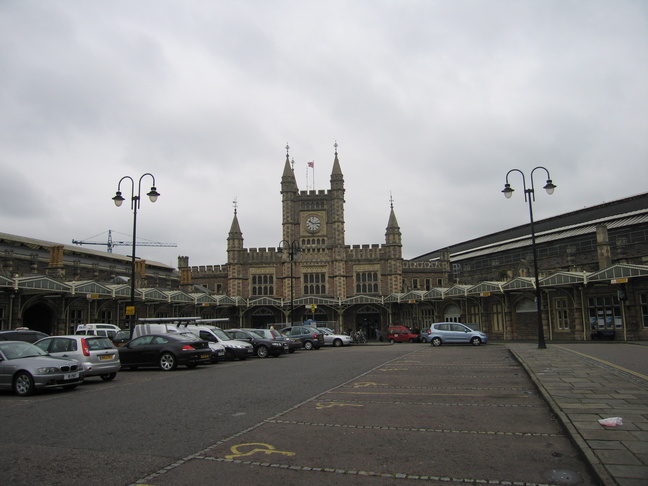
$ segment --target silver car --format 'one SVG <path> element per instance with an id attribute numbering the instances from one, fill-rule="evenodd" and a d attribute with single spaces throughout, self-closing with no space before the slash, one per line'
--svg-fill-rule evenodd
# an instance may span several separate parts
<path id="1" fill-rule="evenodd" d="M 439 346 L 443 344 L 471 344 L 477 346 L 488 343 L 488 338 L 485 333 L 475 330 L 461 323 L 449 322 L 435 323 L 431 325 L 426 339 L 433 346 Z"/>
<path id="2" fill-rule="evenodd" d="M 118 350 L 108 337 L 89 335 L 68 335 L 66 336 L 52 336 L 37 341 L 35 345 L 52 356 L 75 359 L 81 362 L 86 376 L 100 376 L 102 380 L 107 381 L 114 379 L 121 366 Z"/>
<path id="3" fill-rule="evenodd" d="M 353 339 L 347 335 L 335 333 L 336 332 L 329 328 L 316 328 L 324 333 L 324 344 L 327 346 L 340 347 L 345 345 L 349 345 L 353 343 Z"/>
<path id="4" fill-rule="evenodd" d="M 67 389 L 73 389 L 83 382 L 84 378 L 83 367 L 79 361 L 73 359 L 54 357 L 50 356 L 45 352 L 33 344 L 20 341 L 5 341 L 0 343 L 0 389 L 12 389 L 18 396 L 25 396 L 33 394 L 36 390 L 60 387 Z"/>

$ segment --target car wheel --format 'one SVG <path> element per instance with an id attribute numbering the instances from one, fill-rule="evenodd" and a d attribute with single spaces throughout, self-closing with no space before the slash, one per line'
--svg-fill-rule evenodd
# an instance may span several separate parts
<path id="1" fill-rule="evenodd" d="M 28 373 L 23 371 L 18 373 L 14 379 L 13 386 L 14 391 L 17 395 L 22 396 L 26 396 L 31 395 L 35 392 L 35 387 L 34 382 L 32 376 Z"/>
<path id="2" fill-rule="evenodd" d="M 314 347 L 312 342 L 310 341 L 305 341 L 303 344 L 304 349 L 307 350 L 312 350 Z"/>
<path id="3" fill-rule="evenodd" d="M 235 356 L 232 350 L 230 349 L 226 349 L 224 358 L 229 361 L 233 361 L 235 358 Z"/>
<path id="4" fill-rule="evenodd" d="M 394 344 L 395 342 L 396 341 L 392 338 L 389 339 L 390 344 Z"/>
<path id="5" fill-rule="evenodd" d="M 115 372 L 112 373 L 100 375 L 100 376 L 103 381 L 109 381 L 113 380 L 116 376 L 117 373 Z"/>
<path id="6" fill-rule="evenodd" d="M 296 350 L 294 348 L 290 348 L 292 349 L 289 349 L 289 353 L 291 353 L 291 354 L 295 352 Z"/>
<path id="7" fill-rule="evenodd" d="M 408 341 L 411 343 L 413 343 L 417 341 L 413 338 L 412 338 Z"/>
<path id="8" fill-rule="evenodd" d="M 436 347 L 441 346 L 442 342 L 442 340 L 438 337 L 434 337 L 431 341 L 431 345 Z"/>
<path id="9" fill-rule="evenodd" d="M 266 358 L 268 355 L 268 348 L 265 346 L 259 346 L 257 349 L 257 353 L 256 353 L 259 358 Z"/>
<path id="10" fill-rule="evenodd" d="M 472 339 L 471 337 L 470 343 L 474 346 L 480 346 L 482 341 L 481 340 L 479 337 L 473 337 Z"/>
<path id="11" fill-rule="evenodd" d="M 177 362 L 175 357 L 173 354 L 166 352 L 168 353 L 163 353 L 160 357 L 159 362 L 159 366 L 161 370 L 166 371 L 170 371 L 175 370 L 177 366 Z"/>
<path id="12" fill-rule="evenodd" d="M 341 339 L 335 339 L 333 342 L 333 346 L 335 347 L 339 347 L 343 346 L 343 343 Z"/>

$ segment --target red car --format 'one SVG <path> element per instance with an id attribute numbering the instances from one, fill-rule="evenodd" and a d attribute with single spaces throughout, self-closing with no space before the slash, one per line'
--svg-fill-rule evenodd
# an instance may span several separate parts
<path id="1" fill-rule="evenodd" d="M 414 333 L 408 328 L 404 326 L 398 325 L 393 325 L 388 327 L 388 331 L 387 338 L 390 343 L 399 342 L 410 342 L 412 343 L 420 341 L 420 336 Z"/>

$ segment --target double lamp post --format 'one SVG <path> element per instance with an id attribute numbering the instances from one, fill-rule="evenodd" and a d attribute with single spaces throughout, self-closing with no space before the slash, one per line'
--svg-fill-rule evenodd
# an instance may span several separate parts
<path id="1" fill-rule="evenodd" d="M 533 213 L 533 206 L 532 202 L 535 201 L 535 194 L 533 178 L 533 174 L 536 170 L 541 169 L 545 171 L 547 175 L 547 181 L 545 186 L 543 187 L 549 195 L 553 194 L 556 187 L 552 182 L 549 172 L 546 168 L 540 166 L 534 168 L 530 174 L 530 187 L 527 187 L 524 173 L 518 169 L 512 169 L 507 172 L 506 177 L 505 186 L 502 191 L 507 199 L 512 197 L 514 191 L 509 182 L 509 175 L 513 172 L 517 172 L 522 176 L 522 180 L 524 191 L 525 202 L 528 202 L 529 208 L 531 237 L 533 258 L 537 315 L 538 337 L 538 349 L 546 349 L 541 307 L 541 293 L 539 281 L 538 261 Z"/>
<path id="2" fill-rule="evenodd" d="M 131 209 L 133 212 L 133 227 L 132 244 L 130 290 L 130 305 L 126 307 L 126 315 L 129 316 L 130 326 L 130 335 L 132 340 L 135 323 L 135 300 L 136 278 L 136 239 L 137 217 L 137 212 L 140 206 L 142 181 L 145 176 L 150 176 L 153 182 L 151 189 L 146 195 L 148 196 L 150 201 L 154 203 L 160 195 L 157 191 L 155 185 L 155 179 L 153 175 L 149 173 L 145 173 L 139 179 L 136 193 L 135 188 L 135 182 L 133 178 L 129 176 L 125 176 L 121 178 L 118 184 L 118 189 L 115 196 L 112 199 L 117 207 L 121 206 L 125 199 L 122 195 L 121 188 L 121 183 L 125 180 L 131 181 Z"/>

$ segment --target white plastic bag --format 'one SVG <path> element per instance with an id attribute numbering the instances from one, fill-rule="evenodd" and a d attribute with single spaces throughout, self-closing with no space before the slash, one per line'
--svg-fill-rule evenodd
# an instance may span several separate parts
<path id="1" fill-rule="evenodd" d="M 610 417 L 612 418 L 599 419 L 598 422 L 602 425 L 608 427 L 615 427 L 619 425 L 623 425 L 623 421 L 621 417 Z"/>

